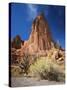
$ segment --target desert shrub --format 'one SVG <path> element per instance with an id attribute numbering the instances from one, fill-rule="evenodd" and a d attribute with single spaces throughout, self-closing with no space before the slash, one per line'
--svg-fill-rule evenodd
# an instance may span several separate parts
<path id="1" fill-rule="evenodd" d="M 28 70 L 30 66 L 30 62 L 29 64 L 30 60 L 30 56 L 27 54 L 25 54 L 21 61 L 22 61 L 19 66 L 22 70 L 23 72 L 24 70 L 24 73 L 28 74 Z"/>
<path id="2" fill-rule="evenodd" d="M 41 79 L 45 79 L 57 81 L 61 81 L 64 80 L 64 74 L 61 69 L 59 65 L 53 62 L 53 61 L 46 57 L 47 58 L 39 58 L 34 64 L 30 66 L 30 72 L 31 76 L 33 76 L 37 77 Z M 62 80 L 62 78 L 63 78 L 63 79 Z"/>
<path id="3" fill-rule="evenodd" d="M 30 62 L 31 61 L 30 65 L 31 64 L 34 64 L 37 60 L 39 57 L 36 55 L 32 55 L 30 56 L 31 58 Z"/>
<path id="4" fill-rule="evenodd" d="M 11 67 L 11 76 L 14 76 L 12 77 L 16 76 L 15 77 L 20 76 L 22 75 L 21 71 L 22 72 L 20 67 L 19 66 L 15 66 L 15 65 Z"/>
<path id="5" fill-rule="evenodd" d="M 43 72 L 46 71 L 44 72 L 49 71 L 50 68 L 48 67 L 50 67 L 47 63 L 46 65 L 47 61 L 48 60 L 41 59 L 40 57 L 40 59 L 36 61 L 33 65 L 30 66 L 30 72 L 33 77 L 33 75 L 37 76 Z"/>

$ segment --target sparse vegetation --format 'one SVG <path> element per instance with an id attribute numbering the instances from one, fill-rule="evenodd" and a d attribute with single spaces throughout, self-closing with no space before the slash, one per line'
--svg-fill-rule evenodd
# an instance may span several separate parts
<path id="1" fill-rule="evenodd" d="M 24 54 L 25 55 L 21 58 L 22 59 L 18 61 L 21 61 L 17 63 L 17 66 L 16 63 L 12 65 L 11 66 L 11 70 L 12 76 L 20 76 L 22 74 L 26 74 L 27 75 L 28 74 L 30 65 L 35 63 L 37 59 L 37 56 L 35 55 L 30 55 L 28 53 Z"/>
<path id="2" fill-rule="evenodd" d="M 56 63 L 56 62 L 48 57 L 38 57 L 38 58 L 34 56 L 33 55 L 31 59 L 31 56 L 27 55 L 29 54 L 25 54 L 20 65 L 12 67 L 11 72 L 13 77 L 14 76 L 23 76 L 24 74 L 29 75 L 32 77 L 35 77 L 41 79 L 45 79 L 57 81 L 64 81 L 65 79 L 64 68 Z M 32 61 L 32 63 L 30 63 L 30 58 Z"/>
<path id="3" fill-rule="evenodd" d="M 28 70 L 30 66 L 30 62 L 29 64 L 30 60 L 30 56 L 27 54 L 26 53 L 22 59 L 22 61 L 19 66 L 22 70 L 23 72 L 24 70 L 24 73 L 28 74 Z"/>
<path id="4" fill-rule="evenodd" d="M 15 65 L 12 65 L 11 68 L 11 76 L 15 77 L 22 76 L 22 72 L 20 67 Z"/>
<path id="5" fill-rule="evenodd" d="M 41 58 L 34 63 L 34 64 L 30 66 L 30 71 L 31 75 L 37 77 L 41 79 L 45 79 L 57 81 L 64 81 L 64 76 L 65 78 L 64 73 L 63 71 L 65 71 L 61 69 L 59 65 L 55 63 L 51 60 L 48 58 L 43 58 L 45 57 Z"/>

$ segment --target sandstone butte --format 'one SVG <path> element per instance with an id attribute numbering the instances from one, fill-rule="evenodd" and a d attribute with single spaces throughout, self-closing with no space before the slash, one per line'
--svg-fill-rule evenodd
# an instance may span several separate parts
<path id="1" fill-rule="evenodd" d="M 55 55 L 57 55 L 57 57 L 62 57 L 60 56 L 64 57 L 64 49 L 62 49 L 60 45 L 59 45 L 53 40 L 50 30 L 48 23 L 44 15 L 45 14 L 41 14 L 35 18 L 32 24 L 32 28 L 31 33 L 28 40 L 26 41 L 22 41 L 19 35 L 16 36 L 11 42 L 11 57 L 13 58 L 11 58 L 14 62 L 14 60 L 18 60 L 18 59 L 23 57 L 25 53 L 27 53 L 31 55 L 34 55 L 32 54 L 42 56 L 46 56 L 49 52 L 50 50 L 50 54 L 52 49 L 52 53 L 55 53 L 53 54 L 54 58 L 56 58 Z"/>

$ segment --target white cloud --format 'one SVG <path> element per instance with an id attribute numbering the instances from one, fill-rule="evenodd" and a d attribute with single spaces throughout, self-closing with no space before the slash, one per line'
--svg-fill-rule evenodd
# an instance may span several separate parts
<path id="1" fill-rule="evenodd" d="M 34 19 L 37 15 L 37 7 L 36 9 L 35 5 L 32 5 L 28 4 L 28 11 L 29 19 Z"/>

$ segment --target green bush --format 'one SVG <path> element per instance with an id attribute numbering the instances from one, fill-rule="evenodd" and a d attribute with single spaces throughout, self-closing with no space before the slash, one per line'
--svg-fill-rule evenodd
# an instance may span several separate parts
<path id="1" fill-rule="evenodd" d="M 37 77 L 41 79 L 45 79 L 57 81 L 61 81 L 64 80 L 64 74 L 61 69 L 60 66 L 48 58 L 46 57 L 47 58 L 43 57 L 41 58 L 39 58 L 35 63 L 31 65 L 29 71 L 30 69 L 30 73 L 32 77 L 33 76 Z M 63 79 L 62 80 L 62 78 L 63 78 Z"/>

